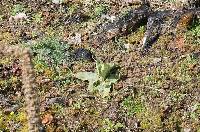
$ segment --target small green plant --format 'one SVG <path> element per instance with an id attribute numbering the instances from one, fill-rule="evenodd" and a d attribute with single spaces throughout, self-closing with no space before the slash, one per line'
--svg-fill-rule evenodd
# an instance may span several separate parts
<path id="1" fill-rule="evenodd" d="M 186 94 L 183 94 L 175 91 L 171 91 L 169 97 L 170 95 L 171 100 L 174 102 L 179 102 L 183 100 L 185 98 Z"/>
<path id="2" fill-rule="evenodd" d="M 37 13 L 33 16 L 33 20 L 37 23 L 41 23 L 43 19 L 42 17 L 42 13 L 40 12 L 41 13 Z"/>
<path id="3" fill-rule="evenodd" d="M 25 130 L 23 131 L 28 131 L 27 125 L 25 124 L 27 124 L 26 113 L 22 111 L 20 112 L 11 112 L 8 114 L 6 114 L 1 111 L 0 112 L 0 132 L 3 131 L 12 131 L 12 129 L 20 131 Z M 11 128 L 10 129 L 10 125 L 14 123 L 18 123 L 19 125 L 18 127 L 14 126 Z"/>
<path id="4" fill-rule="evenodd" d="M 24 11 L 24 6 L 20 4 L 16 4 L 16 6 L 15 4 L 11 13 L 12 16 L 15 16 L 16 14 Z"/>
<path id="5" fill-rule="evenodd" d="M 89 16 L 94 19 L 97 17 L 99 17 L 103 14 L 106 14 L 108 12 L 109 8 L 109 6 L 105 4 L 97 4 L 99 5 L 95 4 L 91 7 L 92 11 L 91 9 L 89 13 L 88 11 Z"/>
<path id="6" fill-rule="evenodd" d="M 103 120 L 103 126 L 106 127 L 100 130 L 103 132 L 117 131 L 119 131 L 119 129 L 124 127 L 122 123 L 118 122 L 116 124 L 108 118 L 107 118 Z"/>
<path id="7" fill-rule="evenodd" d="M 69 5 L 68 12 L 67 14 L 70 15 L 70 16 L 78 10 L 78 5 L 74 4 L 73 3 L 70 7 Z"/>
<path id="8" fill-rule="evenodd" d="M 100 94 L 104 97 L 108 96 L 111 90 L 113 84 L 117 82 L 119 80 L 120 76 L 118 69 L 119 67 L 112 63 L 104 63 L 97 61 L 96 64 L 96 71 L 94 72 L 80 72 L 75 74 L 75 77 L 84 81 L 89 81 L 89 83 L 88 87 L 89 91 L 93 92 L 95 91 L 99 91 Z"/>
<path id="9" fill-rule="evenodd" d="M 108 8 L 106 5 L 101 4 L 97 6 L 96 5 L 94 12 L 95 12 L 95 16 L 99 16 L 102 15 L 102 14 L 107 12 Z"/>
<path id="10" fill-rule="evenodd" d="M 199 45 L 200 43 L 200 21 L 199 20 L 197 21 L 198 20 L 194 21 L 189 30 L 187 31 L 185 36 L 187 41 L 192 42 L 192 44 L 196 44 Z"/>
<path id="11" fill-rule="evenodd" d="M 69 51 L 69 46 L 66 44 L 62 42 L 57 38 L 52 37 L 48 37 L 43 39 L 34 45 L 32 47 L 33 51 L 36 55 L 34 59 L 35 64 L 48 67 L 52 67 L 54 68 L 59 67 L 59 65 L 65 64 L 69 61 L 69 57 L 70 55 L 68 49 Z"/>
<path id="12" fill-rule="evenodd" d="M 0 22 L 4 20 L 3 19 L 4 15 L 0 15 Z"/>
<path id="13" fill-rule="evenodd" d="M 174 67 L 174 71 L 176 71 L 172 73 L 177 73 L 174 75 L 176 75 L 175 77 L 179 80 L 183 82 L 187 82 L 192 80 L 193 75 L 191 73 L 190 67 L 198 64 L 198 57 L 194 57 L 196 56 L 189 54 L 184 57 L 186 58 L 184 58 L 178 63 L 176 64 L 178 64 L 178 68 L 176 67 Z"/>
<path id="14" fill-rule="evenodd" d="M 57 86 L 58 85 L 60 86 L 70 82 L 71 76 L 71 70 L 68 68 L 63 68 L 63 65 L 71 63 L 70 62 L 70 56 L 69 45 L 60 41 L 58 38 L 52 37 L 46 37 L 31 47 L 35 56 L 33 59 L 34 67 L 35 68 L 37 73 L 40 74 L 42 74 L 50 79 L 55 81 Z"/>
<path id="15" fill-rule="evenodd" d="M 127 111 L 127 115 L 130 116 L 131 116 L 137 113 L 141 113 L 144 109 L 144 105 L 140 102 L 142 101 L 134 100 L 133 97 L 129 96 L 128 97 L 124 99 L 124 102 L 123 100 L 121 107 L 122 105 L 122 109 L 123 108 Z"/>
<path id="16" fill-rule="evenodd" d="M 190 117 L 195 120 L 199 121 L 200 113 L 200 103 L 197 103 L 193 105 L 191 109 L 193 110 L 190 112 Z"/>
<path id="17" fill-rule="evenodd" d="M 82 101 L 78 100 L 80 101 L 78 101 L 73 104 L 73 108 L 76 109 L 81 109 Z"/>

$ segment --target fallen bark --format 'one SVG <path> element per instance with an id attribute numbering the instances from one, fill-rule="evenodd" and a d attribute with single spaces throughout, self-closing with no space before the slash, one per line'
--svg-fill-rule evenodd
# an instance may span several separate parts
<path id="1" fill-rule="evenodd" d="M 184 18 L 186 14 L 191 14 L 192 17 L 188 17 L 189 20 L 184 20 L 187 21 L 191 21 L 191 20 L 196 17 L 193 17 L 199 15 L 200 9 L 200 8 L 192 7 L 183 8 L 175 10 L 158 10 L 154 11 L 148 3 L 144 1 L 142 5 L 138 8 L 134 9 L 130 9 L 125 15 L 119 15 L 115 21 L 101 24 L 96 27 L 95 31 L 91 34 L 90 39 L 90 43 L 94 44 L 95 45 L 100 45 L 109 41 L 110 40 L 114 39 L 116 37 L 126 35 L 134 31 L 139 27 L 142 25 L 146 24 L 146 31 L 143 40 L 142 49 L 147 49 L 158 39 L 160 35 L 171 32 L 175 34 L 175 30 L 177 27 L 181 22 L 182 18 Z M 197 5 L 196 2 L 195 5 Z"/>
<path id="2" fill-rule="evenodd" d="M 91 36 L 91 43 L 100 44 L 104 43 L 113 38 L 117 36 L 124 35 L 125 35 L 138 28 L 141 24 L 142 23 L 146 23 L 147 21 L 148 16 L 151 14 L 151 10 L 148 5 L 143 5 L 136 9 L 133 9 L 129 10 L 126 14 L 121 16 L 117 16 L 117 19 L 113 22 L 103 23 L 102 25 L 98 25 L 95 30 Z"/>

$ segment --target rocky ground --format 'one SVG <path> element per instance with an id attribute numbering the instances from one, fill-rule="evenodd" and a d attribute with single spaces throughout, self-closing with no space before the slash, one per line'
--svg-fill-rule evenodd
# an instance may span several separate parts
<path id="1" fill-rule="evenodd" d="M 36 83 L 39 90 L 40 108 L 40 115 L 43 125 L 47 131 L 101 131 L 105 132 L 114 131 L 173 131 L 196 132 L 200 131 L 200 58 L 200 24 L 198 19 L 193 20 L 191 24 L 184 30 L 177 32 L 175 40 L 170 34 L 163 34 L 159 38 L 145 54 L 141 54 L 142 41 L 146 28 L 146 24 L 142 25 L 133 32 L 116 37 L 108 42 L 102 43 L 91 43 L 90 39 L 90 35 L 97 25 L 105 21 L 112 21 L 120 14 L 125 14 L 128 9 L 132 8 L 136 8 L 140 5 L 131 4 L 129 0 L 121 2 L 113 1 L 106 2 L 101 1 L 79 0 L 71 1 L 47 0 L 31 2 L 14 0 L 16 1 L 2 0 L 0 4 L 0 44 L 18 45 L 32 49 Z M 27 123 L 21 77 L 22 70 L 19 59 L 4 55 L 0 53 L 0 131 L 27 131 Z M 95 73 L 99 77 L 98 81 L 94 82 L 92 90 L 87 88 L 90 82 L 78 79 L 77 74 L 84 71 Z M 102 62 L 100 66 L 108 69 L 101 70 L 102 74 L 98 72 L 96 59 Z M 113 63 L 118 66 L 117 72 L 113 72 L 108 65 L 107 64 Z M 153 8 L 161 10 L 170 7 L 157 7 L 154 3 Z M 167 5 L 174 5 L 172 0 Z M 114 75 L 120 73 L 120 77 Z M 90 75 L 85 77 L 89 80 Z"/>

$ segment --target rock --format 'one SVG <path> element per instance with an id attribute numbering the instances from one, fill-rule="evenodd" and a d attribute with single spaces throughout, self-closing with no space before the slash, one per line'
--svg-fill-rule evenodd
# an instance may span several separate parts
<path id="1" fill-rule="evenodd" d="M 116 19 L 116 16 L 111 15 L 113 16 L 105 15 L 103 14 L 101 17 L 101 19 L 106 19 L 113 23 Z"/>
<path id="2" fill-rule="evenodd" d="M 66 105 L 66 101 L 65 98 L 59 97 L 52 97 L 54 98 L 50 98 L 46 100 L 46 105 L 49 106 L 53 104 L 60 104 L 64 106 Z"/>
<path id="3" fill-rule="evenodd" d="M 191 132 L 191 129 L 189 128 L 184 128 L 184 130 L 182 131 L 187 132 Z"/>
<path id="4" fill-rule="evenodd" d="M 11 106 L 8 108 L 4 109 L 4 112 L 8 114 L 12 112 L 16 112 L 19 108 L 20 110 L 20 106 L 18 104 L 14 104 L 16 105 Z"/>
<path id="5" fill-rule="evenodd" d="M 94 55 L 91 53 L 92 52 L 87 49 L 83 48 L 79 48 L 75 50 L 74 54 L 75 60 L 81 60 L 94 61 L 94 57 L 93 59 Z"/>
<path id="6" fill-rule="evenodd" d="M 162 61 L 162 58 L 153 58 L 153 62 L 154 64 L 158 63 Z"/>
<path id="7" fill-rule="evenodd" d="M 20 20 L 27 19 L 29 17 L 24 13 L 19 13 L 14 16 L 11 16 L 9 19 L 9 21 L 16 20 Z"/>
<path id="8" fill-rule="evenodd" d="M 68 43 L 71 44 L 80 44 L 82 42 L 81 39 L 81 34 L 77 33 L 75 33 L 75 35 L 68 38 Z"/>
<path id="9" fill-rule="evenodd" d="M 0 94 L 0 107 L 2 107 L 11 106 L 11 102 L 2 94 Z"/>
<path id="10" fill-rule="evenodd" d="M 63 2 L 63 0 L 53 0 L 51 1 L 55 4 L 62 4 Z"/>

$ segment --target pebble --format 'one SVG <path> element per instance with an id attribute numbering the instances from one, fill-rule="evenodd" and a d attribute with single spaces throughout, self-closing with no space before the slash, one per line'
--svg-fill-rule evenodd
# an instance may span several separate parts
<path id="1" fill-rule="evenodd" d="M 51 1 L 55 4 L 62 4 L 63 2 L 63 0 L 53 0 Z"/>
<path id="2" fill-rule="evenodd" d="M 68 38 L 68 43 L 71 44 L 80 44 L 82 42 L 81 39 L 81 34 L 77 33 L 75 33 L 75 35 Z"/>
<path id="3" fill-rule="evenodd" d="M 15 20 L 19 20 L 26 19 L 29 17 L 24 13 L 19 13 L 14 16 L 11 16 L 9 19 L 9 21 Z"/>
<path id="4" fill-rule="evenodd" d="M 94 57 L 93 59 L 94 56 L 90 50 L 83 48 L 79 48 L 75 50 L 74 55 L 75 59 L 77 60 L 81 60 L 94 61 Z"/>
<path id="5" fill-rule="evenodd" d="M 189 128 L 184 128 L 184 130 L 182 131 L 187 132 L 191 132 L 191 129 Z"/>
<path id="6" fill-rule="evenodd" d="M 154 58 L 153 61 L 154 65 L 156 63 L 158 63 L 162 61 L 162 58 Z"/>

